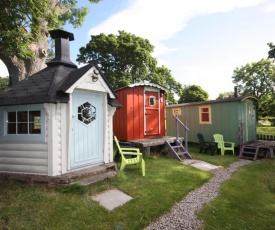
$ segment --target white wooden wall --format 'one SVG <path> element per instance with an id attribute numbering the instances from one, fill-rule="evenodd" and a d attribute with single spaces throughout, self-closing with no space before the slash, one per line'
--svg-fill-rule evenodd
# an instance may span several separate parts
<path id="1" fill-rule="evenodd" d="M 24 173 L 36 174 L 47 175 L 48 171 L 48 147 L 46 143 L 34 143 L 28 142 L 30 143 L 18 142 L 8 142 L 0 144 L 0 172 Z"/>

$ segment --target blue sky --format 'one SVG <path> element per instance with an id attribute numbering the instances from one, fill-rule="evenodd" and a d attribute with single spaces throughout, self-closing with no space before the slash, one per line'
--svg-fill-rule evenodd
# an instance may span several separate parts
<path id="1" fill-rule="evenodd" d="M 71 42 L 71 60 L 75 63 L 79 48 L 86 45 L 90 38 L 90 34 L 109 33 L 117 34 L 117 30 L 123 30 L 148 39 L 156 47 L 153 56 L 157 58 L 159 65 L 163 65 L 170 69 L 173 77 L 183 85 L 199 85 L 209 93 L 210 99 L 214 99 L 222 92 L 233 91 L 232 75 L 235 68 L 240 67 L 248 63 L 255 62 L 267 57 L 268 48 L 267 43 L 271 42 L 275 43 L 275 0 L 159 0 L 104 0 L 97 4 L 89 4 L 87 0 L 78 0 L 80 6 L 89 6 L 90 12 L 81 28 L 75 29 L 69 25 L 64 28 L 74 34 L 76 40 Z M 5 67 L 0 64 L 0 76 L 4 76 Z"/>

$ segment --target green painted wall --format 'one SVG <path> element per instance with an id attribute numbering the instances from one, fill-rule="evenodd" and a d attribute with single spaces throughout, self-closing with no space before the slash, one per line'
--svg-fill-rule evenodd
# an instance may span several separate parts
<path id="1" fill-rule="evenodd" d="M 166 131 L 168 136 L 176 136 L 176 130 L 175 119 L 172 114 L 173 108 L 181 108 L 181 115 L 178 115 L 178 117 L 183 123 L 187 123 L 187 127 L 189 128 L 188 137 L 188 142 L 198 142 L 197 133 L 202 133 L 206 141 L 213 141 L 213 134 L 218 133 L 223 134 L 225 142 L 226 141 L 234 142 L 237 145 L 239 145 L 238 136 L 238 132 L 241 122 L 244 124 L 244 128 L 243 133 L 244 142 L 256 140 L 256 125 L 255 114 L 248 114 L 249 107 L 252 107 L 254 109 L 253 101 L 238 101 L 219 103 L 208 103 L 210 104 L 203 103 L 203 105 L 211 105 L 211 112 L 212 124 L 199 124 L 199 108 L 200 104 L 196 103 L 192 104 L 192 103 L 167 106 L 166 109 Z M 184 138 L 184 129 L 179 124 L 179 136 Z"/>

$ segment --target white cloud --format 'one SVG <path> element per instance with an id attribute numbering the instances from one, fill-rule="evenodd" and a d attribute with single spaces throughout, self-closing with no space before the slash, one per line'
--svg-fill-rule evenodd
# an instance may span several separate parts
<path id="1" fill-rule="evenodd" d="M 189 21 L 193 18 L 204 15 L 222 12 L 226 12 L 234 9 L 234 8 L 255 6 L 269 1 L 265 0 L 218 0 L 192 0 L 194 1 L 186 0 L 131 0 L 128 8 L 116 14 L 111 16 L 102 23 L 93 28 L 90 29 L 89 34 L 93 34 L 95 35 L 100 33 L 111 34 L 109 33 L 117 34 L 117 30 L 124 30 L 141 37 L 146 38 L 155 46 L 155 54 L 158 55 L 171 51 L 161 43 L 172 38 L 179 32 L 184 29 Z"/>
<path id="2" fill-rule="evenodd" d="M 211 36 L 219 35 L 210 30 L 206 32 L 205 24 L 200 25 L 201 27 L 197 27 L 197 34 L 193 33 L 192 35 L 205 35 L 204 39 L 198 39 L 198 43 L 179 43 L 178 40 L 183 39 L 190 39 L 189 34 L 182 35 L 182 31 L 187 28 L 189 32 L 195 32 L 187 26 L 194 26 L 194 21 L 198 24 L 198 20 L 192 20 L 199 17 L 203 20 L 203 16 L 214 14 L 229 12 L 239 8 L 252 8 L 257 6 L 260 9 L 267 9 L 272 13 L 274 5 L 273 0 L 192 0 L 129 0 L 129 4 L 126 9 L 114 15 L 112 15 L 100 24 L 95 27 L 90 29 L 89 34 L 111 33 L 116 34 L 118 30 L 124 30 L 141 37 L 146 38 L 154 45 L 155 49 L 154 55 L 158 60 L 159 65 L 164 65 L 171 70 L 173 77 L 184 85 L 199 85 L 210 94 L 210 99 L 216 99 L 219 93 L 233 91 L 234 87 L 231 77 L 234 69 L 253 61 L 258 61 L 262 58 L 266 57 L 266 43 L 272 41 L 268 38 L 263 25 L 261 31 L 253 31 L 253 27 L 247 28 L 245 23 L 248 19 L 246 14 L 239 23 L 243 24 L 235 30 L 231 30 L 232 34 L 228 34 L 227 39 L 221 36 L 222 39 L 215 39 L 216 43 L 211 43 Z M 224 30 L 220 33 L 225 33 L 227 28 L 217 27 L 217 29 L 223 28 Z M 250 31 L 256 32 L 254 34 L 248 32 Z M 189 47 L 182 47 L 185 45 Z"/>
<path id="3" fill-rule="evenodd" d="M 266 12 L 270 13 L 275 12 L 275 3 L 269 3 L 271 4 L 267 4 L 265 8 Z"/>
<path id="4" fill-rule="evenodd" d="M 229 92 L 234 90 L 234 86 L 231 77 L 233 72 L 231 67 L 226 64 L 226 63 L 213 66 L 206 64 L 201 63 L 199 64 L 187 65 L 177 70 L 182 74 L 175 74 L 182 77 L 175 79 L 184 85 L 198 85 L 202 87 L 202 89 L 209 93 L 209 99 L 216 99 L 221 92 Z"/>

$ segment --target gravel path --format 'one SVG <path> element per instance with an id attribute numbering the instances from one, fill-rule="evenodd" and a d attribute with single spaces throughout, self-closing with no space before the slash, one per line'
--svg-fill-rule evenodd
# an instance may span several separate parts
<path id="1" fill-rule="evenodd" d="M 170 212 L 163 215 L 155 222 L 146 227 L 145 230 L 169 230 L 174 229 L 181 230 L 179 229 L 190 230 L 194 230 L 199 228 L 203 223 L 196 217 L 195 213 L 200 210 L 203 206 L 203 204 L 211 201 L 217 197 L 221 183 L 231 178 L 233 172 L 237 170 L 241 166 L 251 163 L 253 161 L 245 160 L 240 160 L 231 164 L 228 168 L 222 169 L 216 169 L 212 171 L 214 175 L 209 181 L 199 188 L 191 192 L 181 201 L 173 206 Z"/>

